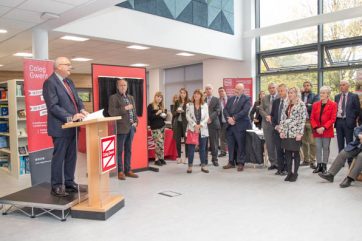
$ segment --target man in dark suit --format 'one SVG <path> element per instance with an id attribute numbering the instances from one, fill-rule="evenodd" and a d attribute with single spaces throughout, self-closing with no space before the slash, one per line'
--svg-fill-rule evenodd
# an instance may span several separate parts
<path id="1" fill-rule="evenodd" d="M 337 138 L 339 153 L 345 148 L 345 143 L 349 143 L 353 141 L 353 131 L 356 126 L 357 119 L 360 113 L 360 106 L 359 99 L 358 95 L 351 92 L 349 92 L 349 82 L 346 80 L 340 80 L 340 89 L 341 93 L 335 96 L 335 101 L 337 104 L 338 109 L 337 110 L 337 118 L 335 126 L 337 133 Z M 349 165 L 352 163 L 352 157 L 348 161 Z"/>
<path id="2" fill-rule="evenodd" d="M 209 137 L 209 141 L 212 158 L 212 162 L 214 166 L 219 166 L 218 161 L 218 146 L 219 134 L 220 126 L 219 117 L 218 117 L 220 113 L 220 104 L 218 98 L 213 96 L 212 94 L 213 88 L 211 85 L 206 85 L 205 90 L 206 95 L 206 99 L 205 99 L 208 105 L 209 117 L 208 123 Z M 207 158 L 206 156 L 206 163 L 208 163 Z"/>
<path id="3" fill-rule="evenodd" d="M 307 110 L 307 114 L 302 142 L 302 148 L 304 159 L 301 165 L 302 166 L 309 166 L 314 169 L 316 167 L 314 163 L 315 163 L 316 159 L 316 143 L 313 136 L 312 129 L 310 122 L 310 117 L 313 103 L 314 103 L 319 100 L 319 96 L 318 95 L 313 93 L 312 90 L 312 83 L 309 81 L 305 81 L 303 84 L 303 88 L 304 90 L 301 96 L 301 100 L 305 103 Z"/>
<path id="4" fill-rule="evenodd" d="M 220 110 L 219 120 L 220 124 L 220 135 L 219 133 L 220 141 L 220 148 L 221 154 L 220 152 L 219 157 L 223 157 L 226 156 L 227 152 L 227 145 L 226 134 L 227 122 L 223 114 L 224 110 L 225 106 L 226 108 L 227 98 L 229 97 L 227 97 L 225 89 L 223 87 L 219 87 L 218 92 L 219 94 Z"/>
<path id="5" fill-rule="evenodd" d="M 118 175 L 118 180 L 125 180 L 125 177 L 138 178 L 138 175 L 131 171 L 131 159 L 132 143 L 138 122 L 135 106 L 134 98 L 130 95 L 127 94 L 127 89 L 128 87 L 126 79 L 118 79 L 117 82 L 117 93 L 110 96 L 108 112 L 110 116 L 120 116 L 123 118 L 121 120 L 117 120 L 117 145 Z M 123 154 L 124 150 L 124 165 L 122 161 Z"/>
<path id="6" fill-rule="evenodd" d="M 354 135 L 356 139 L 348 144 L 343 150 L 339 153 L 329 169 L 326 173 L 321 172 L 317 174 L 322 178 L 330 182 L 334 182 L 334 177 L 344 166 L 347 158 L 352 158 L 357 157 L 355 163 L 351 169 L 347 177 L 343 181 L 340 185 L 341 188 L 349 187 L 352 182 L 356 180 L 362 169 L 362 151 L 361 153 L 362 147 L 362 124 L 354 129 Z"/>
<path id="7" fill-rule="evenodd" d="M 282 112 L 283 106 L 287 104 L 287 96 L 288 90 L 285 84 L 280 84 L 278 87 L 278 98 L 273 102 L 270 115 L 271 117 L 272 125 L 274 129 L 273 136 L 273 141 L 276 147 L 277 160 L 278 164 L 277 163 L 278 168 L 277 172 L 274 174 L 283 176 L 287 175 L 286 166 L 286 162 L 284 150 L 281 146 L 281 140 L 279 130 L 279 126 L 282 114 Z"/>
<path id="8" fill-rule="evenodd" d="M 228 125 L 227 130 L 227 136 L 229 152 L 229 161 L 227 165 L 222 168 L 227 169 L 234 168 L 234 161 L 236 158 L 236 162 L 238 165 L 237 171 L 243 171 L 245 162 L 245 148 L 246 130 L 251 128 L 251 123 L 249 117 L 249 111 L 251 107 L 250 97 L 243 94 L 244 90 L 244 86 L 241 82 L 235 86 L 235 96 L 229 98 L 225 109 L 224 110 L 224 116 L 227 121 Z M 234 155 L 234 151 L 237 147 L 237 155 L 235 159 Z"/>
<path id="9" fill-rule="evenodd" d="M 76 128 L 62 129 L 62 125 L 68 122 L 83 120 L 82 119 L 89 113 L 85 111 L 84 106 L 78 94 L 72 81 L 67 77 L 70 75 L 71 65 L 69 59 L 62 57 L 58 57 L 54 62 L 55 72 L 43 83 L 43 96 L 48 110 L 47 125 L 48 135 L 52 137 L 54 147 L 53 156 L 51 164 L 51 193 L 52 195 L 61 197 L 68 196 L 70 192 L 86 191 L 85 187 L 80 187 L 74 180 L 74 176 L 76 164 Z"/>

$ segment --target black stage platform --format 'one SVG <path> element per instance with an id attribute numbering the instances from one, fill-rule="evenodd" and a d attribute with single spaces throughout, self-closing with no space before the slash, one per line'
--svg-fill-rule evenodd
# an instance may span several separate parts
<path id="1" fill-rule="evenodd" d="M 3 216 L 13 212 L 18 211 L 23 214 L 29 217 L 34 218 L 40 216 L 44 214 L 48 214 L 57 219 L 63 221 L 65 221 L 70 212 L 70 208 L 75 205 L 87 199 L 88 195 L 87 193 L 71 193 L 71 195 L 66 197 L 56 197 L 50 194 L 51 186 L 49 183 L 44 183 L 37 185 L 0 198 L 0 204 L 8 205 L 11 206 L 3 210 Z"/>

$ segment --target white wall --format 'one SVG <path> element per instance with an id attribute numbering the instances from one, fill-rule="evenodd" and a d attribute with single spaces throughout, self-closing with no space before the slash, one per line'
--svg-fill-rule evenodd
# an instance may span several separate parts
<path id="1" fill-rule="evenodd" d="M 55 29 L 57 31 L 88 36 L 125 42 L 135 43 L 179 50 L 236 60 L 242 60 L 242 1 L 234 1 L 234 30 L 236 34 L 232 35 L 189 24 L 157 16 L 119 7 L 113 7 L 101 11 Z"/>
<path id="2" fill-rule="evenodd" d="M 153 69 L 149 70 L 149 89 L 148 102 L 149 104 L 152 100 L 153 101 L 154 94 L 158 91 L 165 93 L 164 84 L 163 86 L 164 73 L 163 69 L 159 69 Z"/>

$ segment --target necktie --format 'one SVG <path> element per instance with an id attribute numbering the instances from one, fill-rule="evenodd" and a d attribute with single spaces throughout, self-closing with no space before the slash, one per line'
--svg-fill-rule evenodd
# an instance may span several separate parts
<path id="1" fill-rule="evenodd" d="M 272 104 L 274 100 L 274 96 L 272 94 L 271 99 L 271 104 Z"/>
<path id="2" fill-rule="evenodd" d="M 238 103 L 239 99 L 239 97 L 236 97 L 235 102 L 234 100 L 233 106 L 234 106 Z"/>
<path id="3" fill-rule="evenodd" d="M 67 79 L 63 79 L 63 82 L 68 94 L 69 94 L 70 97 L 72 101 L 75 108 L 77 114 L 79 112 L 75 99 L 74 95 L 67 81 Z"/>
<path id="4" fill-rule="evenodd" d="M 223 98 L 223 105 L 224 109 L 226 105 L 226 100 L 224 96 Z"/>
<path id="5" fill-rule="evenodd" d="M 283 107 L 283 99 L 281 99 L 278 111 L 278 125 L 280 123 L 281 115 Z"/>
<path id="6" fill-rule="evenodd" d="M 344 93 L 342 96 L 343 100 L 342 98 L 342 110 L 341 117 L 344 117 L 345 115 L 346 102 L 345 98 L 346 100 L 346 97 Z"/>

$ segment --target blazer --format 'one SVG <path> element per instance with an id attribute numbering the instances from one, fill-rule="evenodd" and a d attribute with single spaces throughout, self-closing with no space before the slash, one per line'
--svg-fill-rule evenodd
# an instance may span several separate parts
<path id="1" fill-rule="evenodd" d="M 200 125 L 202 125 L 202 127 L 200 129 L 201 137 L 208 137 L 209 135 L 208 131 L 208 127 L 207 123 L 209 118 L 208 107 L 207 103 L 204 103 L 201 107 L 201 118 Z M 189 130 L 194 131 L 194 127 L 196 124 L 197 123 L 194 110 L 194 104 L 191 102 L 187 104 L 186 111 L 186 117 L 188 122 L 187 129 L 185 130 Z"/>
<path id="2" fill-rule="evenodd" d="M 130 116 L 129 111 L 125 109 L 126 103 L 121 95 L 117 89 L 117 93 L 110 96 L 109 101 L 108 112 L 110 116 L 121 116 L 122 118 L 121 120 L 117 120 L 117 134 L 128 134 L 131 128 L 132 124 L 130 121 Z M 138 121 L 135 102 L 132 96 L 127 94 L 127 96 L 130 102 L 130 104 L 132 104 L 134 108 L 134 123 L 138 123 Z"/>
<path id="3" fill-rule="evenodd" d="M 220 104 L 220 111 L 218 119 L 219 117 L 220 126 L 223 122 L 222 121 L 222 117 L 224 116 L 223 111 L 224 113 L 224 109 L 226 106 L 228 98 L 229 99 L 225 94 L 226 101 L 225 106 L 224 108 L 222 102 L 221 98 L 218 98 L 218 100 Z M 227 120 L 224 121 L 227 122 Z"/>
<path id="4" fill-rule="evenodd" d="M 362 125 L 359 126 L 355 128 L 353 133 L 355 138 L 355 140 L 347 144 L 347 146 L 343 149 L 347 152 L 349 152 L 355 150 L 357 148 L 362 149 L 362 144 L 361 146 L 360 140 L 358 136 L 360 134 L 362 134 Z"/>
<path id="5" fill-rule="evenodd" d="M 312 110 L 312 107 L 313 103 L 317 102 L 319 99 L 319 95 L 314 94 L 314 93 L 311 92 L 308 94 L 306 106 L 309 118 L 310 118 Z M 301 101 L 305 102 L 304 101 L 304 99 L 305 93 L 302 93 L 301 97 Z"/>
<path id="6" fill-rule="evenodd" d="M 48 135 L 54 137 L 65 137 L 72 136 L 76 134 L 76 128 L 62 129 L 61 126 L 67 122 L 67 117 L 71 117 L 77 113 L 72 100 L 66 89 L 64 85 L 54 72 L 43 84 L 43 95 L 46 105 L 48 114 L 47 119 L 47 127 Z M 73 83 L 68 77 L 66 80 L 72 91 L 74 96 L 78 111 L 85 109 L 82 100 L 80 99 Z"/>
<path id="7" fill-rule="evenodd" d="M 250 97 L 249 97 L 244 94 L 242 94 L 239 99 L 237 103 L 234 104 L 235 100 L 236 100 L 237 96 L 229 97 L 226 106 L 226 108 L 224 108 L 224 116 L 227 121 L 228 117 L 232 117 L 235 119 L 236 123 L 233 127 L 234 127 L 239 131 L 248 130 L 246 129 L 251 129 L 251 123 L 249 117 L 249 111 L 251 107 Z M 232 126 L 228 124 L 227 128 L 231 127 Z"/>
<path id="8" fill-rule="evenodd" d="M 346 123 L 347 127 L 352 128 L 356 127 L 357 116 L 358 117 L 360 113 L 360 104 L 358 95 L 351 92 L 348 92 L 348 96 L 346 106 Z M 338 104 L 340 100 L 341 96 L 341 94 L 339 94 L 335 96 L 335 101 L 337 104 L 337 113 L 338 111 Z"/>
<path id="9" fill-rule="evenodd" d="M 211 119 L 211 123 L 209 124 L 208 125 L 209 128 L 220 129 L 221 127 L 219 117 L 221 110 L 221 108 L 219 100 L 217 97 L 212 96 L 209 105 L 208 103 L 209 118 Z M 207 98 L 206 99 L 207 101 Z"/>
<path id="10" fill-rule="evenodd" d="M 181 114 L 181 116 L 183 129 L 186 130 L 188 121 L 187 122 L 186 115 L 186 106 L 189 101 L 186 101 L 186 103 L 183 107 L 184 112 L 180 113 L 177 112 L 177 108 L 178 109 L 180 105 L 179 101 L 176 101 L 176 102 L 173 107 L 172 112 L 173 120 L 172 122 L 173 136 L 176 141 L 177 135 L 177 125 L 179 125 L 178 119 Z"/>
<path id="11" fill-rule="evenodd" d="M 280 123 L 282 116 L 282 112 L 281 115 L 278 121 L 278 113 L 281 100 L 281 98 L 277 98 L 277 99 L 273 101 L 271 112 L 271 114 L 270 112 L 273 127 L 275 127 L 280 124 Z M 288 99 L 286 98 L 283 103 L 282 111 L 283 113 L 283 109 L 287 109 L 285 107 L 283 107 L 288 105 Z"/>
<path id="12" fill-rule="evenodd" d="M 337 110 L 337 105 L 334 101 L 328 100 L 323 110 L 322 116 L 321 113 L 322 102 L 320 101 L 314 103 L 312 107 L 312 111 L 310 117 L 310 122 L 313 129 L 313 136 L 319 138 L 332 138 L 334 137 L 334 133 L 333 124 L 334 124 L 336 120 Z M 325 130 L 322 134 L 317 134 L 316 129 L 324 126 Z"/>
<path id="13" fill-rule="evenodd" d="M 304 133 L 304 129 L 306 117 L 306 108 L 304 103 L 300 99 L 299 102 L 292 107 L 291 112 L 289 117 L 288 117 L 286 112 L 289 105 L 284 105 L 284 107 L 282 111 L 282 114 L 280 124 L 280 131 L 285 134 L 287 138 L 296 138 L 296 134 L 303 135 Z"/>
<path id="14" fill-rule="evenodd" d="M 267 123 L 265 117 L 266 119 L 266 116 L 270 115 L 272 107 L 271 98 L 271 94 L 267 95 L 261 100 L 261 103 L 259 107 L 259 112 L 265 122 L 266 123 Z M 274 101 L 278 98 L 277 94 L 274 100 Z"/>

